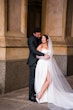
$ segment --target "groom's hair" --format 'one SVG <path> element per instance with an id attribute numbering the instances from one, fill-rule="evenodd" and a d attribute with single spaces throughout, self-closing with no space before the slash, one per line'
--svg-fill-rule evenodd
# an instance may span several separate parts
<path id="1" fill-rule="evenodd" d="M 39 28 L 35 28 L 33 32 L 33 33 L 40 32 L 41 32 L 41 29 Z"/>

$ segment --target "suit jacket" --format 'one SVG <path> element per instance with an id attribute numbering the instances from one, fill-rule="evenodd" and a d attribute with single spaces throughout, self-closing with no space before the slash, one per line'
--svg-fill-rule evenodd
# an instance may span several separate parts
<path id="1" fill-rule="evenodd" d="M 32 37 L 28 38 L 28 41 L 29 53 L 30 51 L 28 60 L 27 64 L 28 62 L 29 66 L 31 66 L 36 63 L 38 59 L 37 60 L 36 55 L 43 56 L 44 54 L 36 50 L 37 46 L 40 44 L 40 40 L 37 40 L 39 39 L 34 36 L 30 36 Z"/>

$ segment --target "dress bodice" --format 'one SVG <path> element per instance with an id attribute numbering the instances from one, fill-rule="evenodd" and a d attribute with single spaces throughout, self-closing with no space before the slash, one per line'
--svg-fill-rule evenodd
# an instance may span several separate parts
<path id="1" fill-rule="evenodd" d="M 43 48 L 42 48 L 41 52 L 45 54 L 49 54 L 49 49 Z"/>

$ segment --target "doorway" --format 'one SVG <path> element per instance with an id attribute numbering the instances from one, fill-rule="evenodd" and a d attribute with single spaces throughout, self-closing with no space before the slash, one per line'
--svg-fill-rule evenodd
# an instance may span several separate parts
<path id="1" fill-rule="evenodd" d="M 32 35 L 34 28 L 38 27 L 41 28 L 41 23 L 42 9 L 42 0 L 28 0 L 28 9 L 27 22 L 27 37 L 30 37 Z"/>
<path id="2" fill-rule="evenodd" d="M 67 73 L 68 77 L 69 75 L 73 75 L 73 55 L 69 55 L 71 54 L 71 48 L 73 45 L 73 0 L 68 0 L 67 3 L 67 10 L 66 23 L 66 37 L 67 41 L 66 41 L 68 45 L 67 52 L 68 53 L 67 60 L 67 71 L 68 75 Z"/>
<path id="3" fill-rule="evenodd" d="M 73 37 L 73 0 L 68 0 L 67 3 L 67 12 L 66 25 L 66 36 L 69 37 Z"/>

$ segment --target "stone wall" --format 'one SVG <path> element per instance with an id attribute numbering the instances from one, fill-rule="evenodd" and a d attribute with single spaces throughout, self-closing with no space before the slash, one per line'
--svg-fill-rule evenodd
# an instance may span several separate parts
<path id="1" fill-rule="evenodd" d="M 4 61 L 0 61 L 0 93 L 4 93 L 5 83 L 5 79 L 6 67 L 6 62 Z"/>
<path id="2" fill-rule="evenodd" d="M 28 85 L 29 77 L 29 69 L 27 64 L 26 64 L 29 52 L 27 44 L 27 26 L 28 0 L 0 0 L 0 92 L 3 93 L 18 89 L 22 88 Z M 64 75 L 71 75 L 73 74 L 72 70 L 73 70 L 72 64 L 73 66 L 73 41 L 72 30 L 73 26 L 65 23 L 69 23 L 69 19 L 71 24 L 71 21 L 73 25 L 73 20 L 68 18 L 71 10 L 72 10 L 72 6 L 70 9 L 71 3 L 73 4 L 73 2 L 70 1 L 72 0 L 42 0 L 42 13 L 41 20 L 42 28 L 41 26 L 42 32 L 42 33 L 47 34 L 50 36 L 53 42 L 54 54 L 54 56 L 56 60 Z M 67 34 L 68 27 L 70 29 Z M 71 34 L 68 33 L 71 32 Z M 72 15 L 71 17 L 73 17 Z"/>

